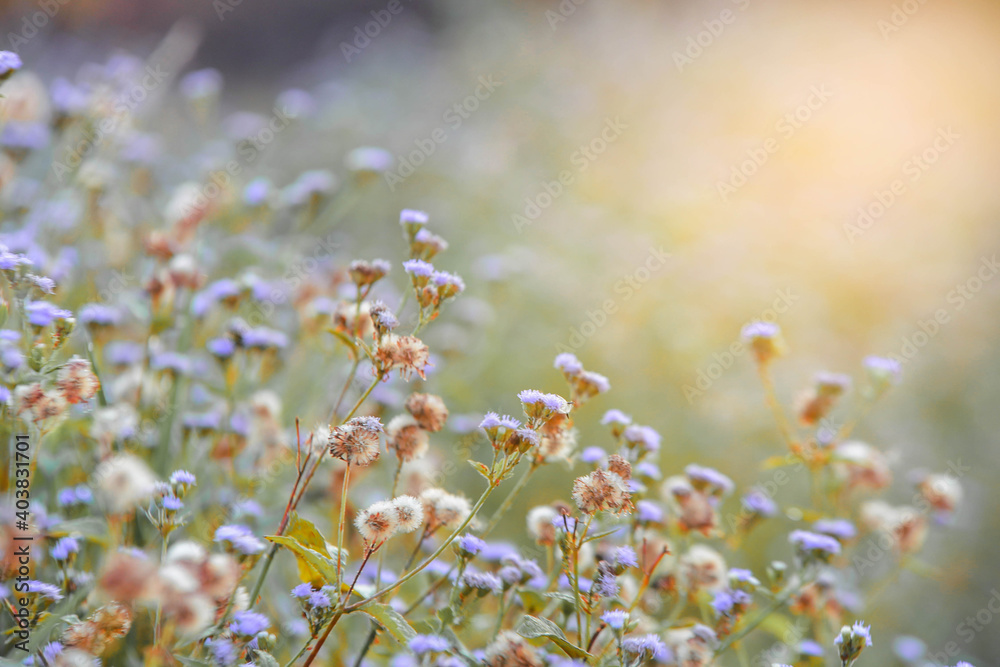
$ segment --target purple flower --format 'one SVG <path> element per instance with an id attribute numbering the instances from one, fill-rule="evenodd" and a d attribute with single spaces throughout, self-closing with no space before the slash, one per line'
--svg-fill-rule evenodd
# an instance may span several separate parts
<path id="1" fill-rule="evenodd" d="M 223 667 L 231 667 L 236 664 L 239 656 L 239 652 L 235 645 L 228 639 L 211 638 L 205 642 L 209 647 L 215 661 Z"/>
<path id="2" fill-rule="evenodd" d="M 42 650 L 42 655 L 46 663 L 50 665 L 64 650 L 64 645 L 57 641 L 48 643 Z"/>
<path id="3" fill-rule="evenodd" d="M 427 213 L 421 211 L 409 209 L 403 209 L 400 214 L 400 225 L 418 225 L 422 226 L 427 224 L 429 217 Z"/>
<path id="4" fill-rule="evenodd" d="M 174 485 L 183 485 L 192 486 L 196 484 L 196 476 L 193 474 L 185 470 L 175 470 L 170 477 L 170 483 Z"/>
<path id="5" fill-rule="evenodd" d="M 667 661 L 670 657 L 670 651 L 657 635 L 653 634 L 647 634 L 643 636 L 631 636 L 624 639 L 621 646 L 623 652 L 628 655 L 633 656 L 640 664 L 650 659 L 655 659 L 661 661 Z"/>
<path id="6" fill-rule="evenodd" d="M 481 552 L 486 546 L 486 542 L 483 540 L 471 534 L 466 534 L 458 539 L 458 548 L 463 554 L 469 557 L 475 556 Z"/>
<path id="7" fill-rule="evenodd" d="M 51 133 L 46 125 L 39 122 L 19 121 L 8 121 L 0 135 L 0 142 L 6 148 L 23 151 L 32 150 L 38 150 L 48 145 Z"/>
<path id="8" fill-rule="evenodd" d="M 187 374 L 191 368 L 191 362 L 187 357 L 179 353 L 171 351 L 168 351 L 153 355 L 150 361 L 150 367 L 154 370 L 169 370 L 179 375 Z"/>
<path id="9" fill-rule="evenodd" d="M 611 610 L 603 613 L 601 619 L 610 627 L 614 630 L 619 630 L 623 629 L 625 624 L 628 620 L 629 615 L 627 611 L 623 610 Z"/>
<path id="10" fill-rule="evenodd" d="M 481 573 L 477 572 L 465 572 L 462 577 L 462 583 L 465 587 L 479 591 L 481 594 L 494 593 L 499 593 L 503 587 L 503 583 L 497 575 L 486 572 Z"/>
<path id="11" fill-rule="evenodd" d="M 307 598 L 315 591 L 310 583 L 301 583 L 291 589 L 291 596 L 298 598 Z"/>
<path id="12" fill-rule="evenodd" d="M 213 355 L 221 359 L 226 359 L 232 356 L 235 351 L 235 344 L 231 338 L 224 337 L 210 339 L 206 344 L 206 349 Z"/>
<path id="13" fill-rule="evenodd" d="M 264 327 L 253 328 L 240 332 L 240 340 L 242 345 L 247 348 L 267 349 L 271 348 L 280 349 L 287 347 L 288 341 L 287 335 L 280 331 Z"/>
<path id="14" fill-rule="evenodd" d="M 626 545 L 616 548 L 612 553 L 612 560 L 615 566 L 619 568 L 638 567 L 638 563 L 637 554 L 631 546 Z"/>
<path id="15" fill-rule="evenodd" d="M 239 524 L 231 524 L 220 526 L 216 531 L 214 537 L 214 541 L 218 542 L 229 543 L 235 551 L 247 555 L 253 555 L 261 553 L 266 547 L 264 543 L 253 535 L 252 531 L 246 526 Z"/>
<path id="16" fill-rule="evenodd" d="M 238 611 L 234 613 L 234 622 L 229 626 L 233 631 L 245 636 L 255 636 L 259 633 L 264 631 L 270 627 L 270 622 L 267 616 L 262 614 L 250 611 Z"/>
<path id="17" fill-rule="evenodd" d="M 70 555 L 78 553 L 79 549 L 79 544 L 77 540 L 71 537 L 65 537 L 58 540 L 53 546 L 49 554 L 57 561 L 63 561 L 68 559 Z"/>
<path id="18" fill-rule="evenodd" d="M 611 409 L 606 411 L 602 418 L 600 423 L 603 425 L 612 424 L 618 424 L 626 426 L 630 424 L 632 420 L 630 416 L 627 415 L 620 410 L 616 409 Z"/>
<path id="19" fill-rule="evenodd" d="M 187 73 L 181 80 L 179 86 L 181 93 L 186 97 L 193 100 L 218 95 L 221 89 L 223 81 L 221 73 L 212 67 Z"/>
<path id="20" fill-rule="evenodd" d="M 411 638 L 408 644 L 410 649 L 415 653 L 419 655 L 431 652 L 442 652 L 446 651 L 450 648 L 450 644 L 446 638 L 435 635 L 422 635 L 418 634 Z"/>
<path id="21" fill-rule="evenodd" d="M 893 649 L 897 656 L 909 663 L 915 663 L 923 657 L 926 651 L 926 645 L 923 641 L 916 637 L 910 636 L 897 636 L 893 643 Z"/>
<path id="22" fill-rule="evenodd" d="M 121 313 L 117 308 L 102 304 L 93 303 L 84 305 L 79 311 L 78 315 L 81 322 L 87 325 L 113 326 L 118 324 L 121 320 Z"/>
<path id="23" fill-rule="evenodd" d="M 162 504 L 164 508 L 170 511 L 178 511 L 184 507 L 183 503 L 180 499 L 173 495 L 165 495 L 162 500 Z"/>
<path id="24" fill-rule="evenodd" d="M 661 444 L 661 435 L 651 427 L 632 424 L 626 427 L 623 433 L 623 436 L 626 442 L 633 446 L 640 445 L 648 451 L 658 451 Z"/>
<path id="25" fill-rule="evenodd" d="M 789 541 L 801 551 L 808 555 L 824 557 L 841 553 L 840 543 L 835 539 L 829 536 L 802 530 L 795 530 L 789 536 Z"/>
<path id="26" fill-rule="evenodd" d="M 32 325 L 39 327 L 44 327 L 52 324 L 57 320 L 65 320 L 72 317 L 72 313 L 67 310 L 61 309 L 47 302 L 26 300 L 24 305 L 26 314 L 29 321 Z"/>
<path id="27" fill-rule="evenodd" d="M 21 58 L 17 53 L 9 51 L 0 51 L 0 77 L 6 77 L 16 71 L 21 69 L 23 65 Z"/>
<path id="28" fill-rule="evenodd" d="M 580 460 L 586 463 L 595 463 L 604 459 L 607 455 L 606 451 L 603 448 L 595 446 L 585 448 L 580 456 Z"/>
<path id="29" fill-rule="evenodd" d="M 583 365 L 576 356 L 571 353 L 561 353 L 554 359 L 554 367 L 566 374 L 573 376 L 583 371 Z"/>
<path id="30" fill-rule="evenodd" d="M 879 384 L 896 384 L 900 381 L 902 371 L 901 364 L 897 360 L 890 358 L 874 356 L 869 356 L 864 359 L 863 363 L 868 372 L 870 377 Z"/>
<path id="31" fill-rule="evenodd" d="M 110 342 L 105 349 L 105 356 L 108 362 L 115 365 L 128 365 L 137 363 L 144 357 L 144 349 L 142 345 L 136 342 L 119 340 Z"/>
<path id="32" fill-rule="evenodd" d="M 35 593 L 40 595 L 44 598 L 57 602 L 63 599 L 60 589 L 56 586 L 36 580 L 30 580 L 26 582 L 27 584 L 27 591 L 31 593 Z"/>
<path id="33" fill-rule="evenodd" d="M 849 540 L 856 536 L 857 532 L 855 526 L 849 521 L 845 519 L 823 519 L 815 522 L 812 527 L 815 532 L 825 534 L 843 540 Z"/>
<path id="34" fill-rule="evenodd" d="M 822 645 L 815 641 L 806 639 L 801 642 L 798 647 L 798 652 L 804 656 L 823 657 L 824 652 Z"/>
<path id="35" fill-rule="evenodd" d="M 607 598 L 612 598 L 618 595 L 620 589 L 613 572 L 602 568 L 598 572 L 593 584 L 595 592 L 602 597 Z"/>
<path id="36" fill-rule="evenodd" d="M 766 493 L 759 489 L 751 489 L 741 500 L 743 508 L 752 513 L 765 517 L 770 517 L 775 515 L 777 511 L 777 506 Z"/>
<path id="37" fill-rule="evenodd" d="M 690 464 L 685 469 L 686 474 L 696 486 L 706 486 L 710 492 L 726 495 L 730 494 L 734 490 L 734 485 L 731 479 L 725 475 L 711 468 L 702 466 L 695 464 Z"/>
<path id="38" fill-rule="evenodd" d="M 541 402 L 544 396 L 543 392 L 536 390 L 523 390 L 517 394 L 519 399 L 523 404 L 535 404 Z"/>
<path id="39" fill-rule="evenodd" d="M 635 476 L 646 477 L 655 480 L 661 479 L 662 475 L 660 469 L 656 464 L 650 461 L 639 461 L 633 468 Z"/>
<path id="40" fill-rule="evenodd" d="M 403 262 L 403 265 L 406 272 L 409 273 L 415 277 L 424 278 L 429 278 L 434 275 L 435 271 L 433 265 L 425 261 L 417 259 L 411 259 Z"/>
<path id="41" fill-rule="evenodd" d="M 751 341 L 757 338 L 763 338 L 768 339 L 776 337 L 780 333 L 780 329 L 777 324 L 761 321 L 756 321 L 748 324 L 743 327 L 741 331 L 742 338 L 747 341 Z"/>
<path id="42" fill-rule="evenodd" d="M 320 609 L 330 607 L 332 603 L 328 595 L 322 591 L 314 591 L 307 598 L 309 606 Z"/>

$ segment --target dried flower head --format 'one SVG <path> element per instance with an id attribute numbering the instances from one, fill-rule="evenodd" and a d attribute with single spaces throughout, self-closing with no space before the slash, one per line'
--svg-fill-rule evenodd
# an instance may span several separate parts
<path id="1" fill-rule="evenodd" d="M 439 432 L 443 427 L 450 413 L 441 397 L 433 394 L 411 393 L 406 400 L 405 408 L 416 420 L 421 428 L 429 432 Z"/>
<path id="2" fill-rule="evenodd" d="M 375 462 L 380 456 L 380 434 L 384 431 L 380 419 L 373 417 L 357 417 L 351 419 L 345 424 L 334 429 L 330 435 L 329 446 L 331 455 L 346 462 L 350 465 L 368 466 Z"/>
<path id="3" fill-rule="evenodd" d="M 633 508 L 627 483 L 623 478 L 614 472 L 602 470 L 595 470 L 594 472 L 576 479 L 573 485 L 572 496 L 579 510 L 587 514 L 593 514 L 599 511 L 606 511 L 618 514 L 630 513 Z"/>
<path id="4" fill-rule="evenodd" d="M 371 548 L 376 548 L 386 541 L 398 530 L 399 522 L 397 509 L 391 501 L 379 501 L 358 513 L 355 519 L 355 525 L 367 545 Z"/>
<path id="5" fill-rule="evenodd" d="M 387 449 L 395 451 L 398 458 L 402 461 L 408 461 L 421 457 L 426 453 L 429 443 L 429 435 L 417 422 L 413 416 L 408 414 L 402 414 L 391 419 L 386 427 L 386 439 Z"/>
<path id="6" fill-rule="evenodd" d="M 432 532 L 441 527 L 452 529 L 456 528 L 466 520 L 472 511 L 469 502 L 463 497 L 449 493 L 439 488 L 430 488 L 422 492 L 419 497 L 424 509 L 428 532 Z"/>

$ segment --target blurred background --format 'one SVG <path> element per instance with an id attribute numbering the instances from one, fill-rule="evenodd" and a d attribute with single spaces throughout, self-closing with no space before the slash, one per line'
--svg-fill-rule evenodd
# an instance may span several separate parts
<path id="1" fill-rule="evenodd" d="M 907 571 L 871 602 L 864 618 L 877 628 L 873 664 L 892 665 L 891 636 L 916 634 L 936 653 L 953 641 L 974 665 L 1000 663 L 1000 633 L 987 623 L 968 640 L 962 622 L 984 609 L 1000 585 L 1000 489 L 998 485 L 1000 282 L 1000 187 L 1000 4 L 984 2 L 601 1 L 474 2 L 208 1 L 35 0 L 1 4 L 0 48 L 15 50 L 43 80 L 75 76 L 81 64 L 128 51 L 152 63 L 173 43 L 163 67 L 170 81 L 196 68 L 217 68 L 225 78 L 220 117 L 246 110 L 269 117 L 282 90 L 303 89 L 321 103 L 315 116 L 267 149 L 242 178 L 264 175 L 283 186 L 307 168 L 343 172 L 344 153 L 358 146 L 380 146 L 396 157 L 391 171 L 359 197 L 344 228 L 345 252 L 361 257 L 405 252 L 395 219 L 402 207 L 429 211 L 433 228 L 453 245 L 441 263 L 464 276 L 470 289 L 426 336 L 439 358 L 427 384 L 459 414 L 517 410 L 514 394 L 522 388 L 564 389 L 551 360 L 558 351 L 574 351 L 588 368 L 609 375 L 613 391 L 594 400 L 580 416 L 581 446 L 606 444 L 597 420 L 615 406 L 663 433 L 662 465 L 669 475 L 693 461 L 717 467 L 744 489 L 768 476 L 759 461 L 782 450 L 749 356 L 727 353 L 745 322 L 774 318 L 784 330 L 790 353 L 774 368 L 778 393 L 789 406 L 818 370 L 859 374 L 866 354 L 892 355 L 904 362 L 904 380 L 859 426 L 855 435 L 888 453 L 897 471 L 891 502 L 911 502 L 910 471 L 959 464 L 967 497 L 951 525 L 934 529 L 920 560 L 939 568 L 931 577 Z M 172 90 L 161 90 L 167 101 L 145 124 L 171 138 L 166 151 L 203 141 Z M 769 559 L 789 556 L 778 536 L 796 524 L 791 519 L 761 528 L 759 545 L 740 565 L 760 569 Z M 523 507 L 549 501 L 555 485 L 566 486 L 574 472 L 553 468 L 526 490 Z M 776 498 L 781 504 L 803 502 L 805 480 L 795 480 Z M 511 513 L 504 528 L 512 541 L 523 539 L 522 515 Z M 856 582 L 861 591 L 877 588 L 869 573 Z M 460 484 L 478 484 L 462 470 Z"/>

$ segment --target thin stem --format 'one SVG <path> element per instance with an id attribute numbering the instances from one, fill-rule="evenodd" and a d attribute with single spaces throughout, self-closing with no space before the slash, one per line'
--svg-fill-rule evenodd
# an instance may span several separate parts
<path id="1" fill-rule="evenodd" d="M 744 637 L 751 632 L 773 613 L 783 606 L 788 600 L 802 589 L 805 584 L 795 585 L 790 584 L 782 594 L 775 598 L 773 602 L 756 616 L 754 620 L 750 622 L 738 631 L 729 636 L 719 647 L 715 653 L 716 656 L 720 655 L 731 646 L 739 641 Z"/>
<path id="2" fill-rule="evenodd" d="M 347 462 L 342 487 L 339 521 L 338 526 L 337 557 L 337 576 L 338 590 L 342 577 L 341 571 L 343 558 L 343 543 L 346 514 L 347 498 L 351 466 L 350 462 Z"/>
<path id="3" fill-rule="evenodd" d="M 351 585 L 346 593 L 342 603 L 340 605 L 340 609 L 331 620 L 326 629 L 313 650 L 302 667 L 308 667 L 314 661 L 333 628 L 345 613 L 349 613 L 350 609 L 345 607 L 363 570 L 375 549 L 368 548 L 366 552 L 365 556 L 357 572 Z"/>
<path id="4" fill-rule="evenodd" d="M 480 535 L 484 538 L 494 529 L 504 515 L 511 507 L 517 494 L 525 487 L 530 477 L 540 465 L 533 460 L 529 467 L 511 490 L 503 502 L 494 513 L 488 522 L 486 527 Z"/>
<path id="5" fill-rule="evenodd" d="M 795 443 L 794 430 L 787 418 L 781 405 L 777 397 L 773 381 L 770 374 L 769 366 L 765 363 L 758 363 L 758 371 L 765 393 L 765 399 L 773 414 L 778 427 L 781 434 L 786 443 L 790 448 L 794 449 Z"/>

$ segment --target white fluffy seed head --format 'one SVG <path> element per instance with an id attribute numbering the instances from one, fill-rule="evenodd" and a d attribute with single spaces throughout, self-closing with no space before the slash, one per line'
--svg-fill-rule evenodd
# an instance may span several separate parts
<path id="1" fill-rule="evenodd" d="M 406 533 L 414 531 L 422 525 L 424 521 L 424 509 L 422 503 L 415 497 L 408 495 L 403 495 L 393 499 L 392 504 L 395 510 L 398 526 L 397 531 Z"/>
<path id="2" fill-rule="evenodd" d="M 549 505 L 535 507 L 527 513 L 527 527 L 529 532 L 539 544 L 550 545 L 555 543 L 555 528 L 553 521 L 557 515 L 556 510 Z"/>
<path id="3" fill-rule="evenodd" d="M 430 488 L 421 493 L 420 497 L 427 519 L 429 529 L 433 531 L 440 527 L 455 528 L 467 519 L 472 510 L 468 501 L 463 497 L 451 494 L 439 488 Z"/>
<path id="4" fill-rule="evenodd" d="M 358 513 L 355 520 L 355 526 L 367 544 L 372 545 L 380 544 L 390 538 L 398 529 L 399 524 L 395 507 L 391 501 L 380 501 L 373 504 L 368 508 Z"/>
<path id="5" fill-rule="evenodd" d="M 402 414 L 393 418 L 386 427 L 387 449 L 393 449 L 402 461 L 409 461 L 421 457 L 426 453 L 429 443 L 429 436 L 426 430 L 420 427 L 415 417 L 409 414 Z"/>

